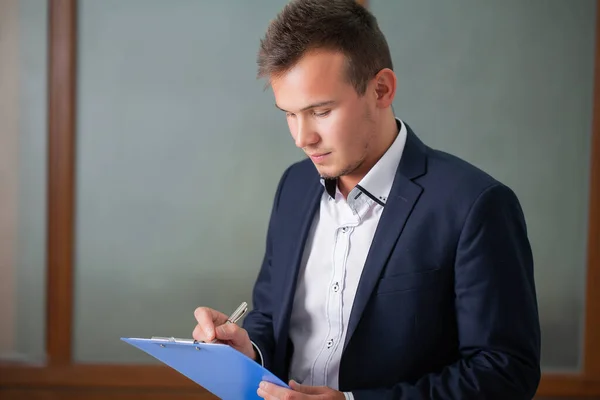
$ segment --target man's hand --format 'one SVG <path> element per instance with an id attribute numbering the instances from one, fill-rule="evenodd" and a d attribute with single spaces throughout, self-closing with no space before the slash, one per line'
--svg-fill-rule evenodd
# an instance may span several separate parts
<path id="1" fill-rule="evenodd" d="M 345 397 L 343 393 L 324 386 L 308 386 L 299 384 L 292 380 L 289 384 L 292 390 L 271 383 L 261 382 L 259 389 L 257 390 L 257 394 L 265 400 L 345 400 Z"/>
<path id="2" fill-rule="evenodd" d="M 227 344 L 254 360 L 256 360 L 256 354 L 246 330 L 233 323 L 227 323 L 228 316 L 218 311 L 205 307 L 199 307 L 193 312 L 198 323 L 193 331 L 192 335 L 195 340 L 201 341 L 209 343 L 216 339 L 218 342 Z"/>

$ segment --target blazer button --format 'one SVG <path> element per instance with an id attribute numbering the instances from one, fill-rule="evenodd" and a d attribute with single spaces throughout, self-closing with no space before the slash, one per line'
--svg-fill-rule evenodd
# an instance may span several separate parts
<path id="1" fill-rule="evenodd" d="M 336 282 L 333 286 L 332 288 L 334 292 L 338 292 L 339 290 L 339 284 Z"/>
<path id="2" fill-rule="evenodd" d="M 333 344 L 333 340 L 331 338 L 329 341 L 328 339 L 327 346 L 329 348 L 331 348 Z"/>

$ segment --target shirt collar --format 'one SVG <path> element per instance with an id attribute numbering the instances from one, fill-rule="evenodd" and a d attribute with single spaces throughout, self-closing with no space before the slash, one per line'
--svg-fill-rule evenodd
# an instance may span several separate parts
<path id="1" fill-rule="evenodd" d="M 366 195 L 373 201 L 384 207 L 391 190 L 397 168 L 400 162 L 405 145 L 407 134 L 407 130 L 404 123 L 400 119 L 396 118 L 399 131 L 397 136 L 392 144 L 384 154 L 349 194 L 348 199 L 353 199 L 361 193 Z M 337 187 L 337 179 L 320 179 L 330 197 L 335 198 Z"/>

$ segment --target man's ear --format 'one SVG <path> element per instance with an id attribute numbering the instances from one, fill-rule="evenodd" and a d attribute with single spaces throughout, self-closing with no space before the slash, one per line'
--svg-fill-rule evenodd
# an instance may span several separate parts
<path id="1" fill-rule="evenodd" d="M 397 85 L 397 79 L 395 74 L 392 70 L 388 68 L 384 68 L 375 76 L 373 80 L 377 107 L 381 108 L 385 108 L 389 107 L 392 103 L 394 99 Z"/>

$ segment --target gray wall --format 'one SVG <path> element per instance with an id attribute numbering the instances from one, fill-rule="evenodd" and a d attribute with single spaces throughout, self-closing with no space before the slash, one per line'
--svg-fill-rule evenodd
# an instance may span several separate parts
<path id="1" fill-rule="evenodd" d="M 264 82 L 256 80 L 255 60 L 258 40 L 275 12 L 285 3 L 280 0 L 247 1 L 81 0 L 80 5 L 77 172 L 77 219 L 75 329 L 74 356 L 81 361 L 122 362 L 150 359 L 144 354 L 117 341 L 120 336 L 169 336 L 190 337 L 194 324 L 193 310 L 204 304 L 229 313 L 243 301 L 250 301 L 252 285 L 261 262 L 267 222 L 277 181 L 287 165 L 303 156 L 295 148 L 281 112 L 276 110 L 271 92 L 263 91 Z"/>

